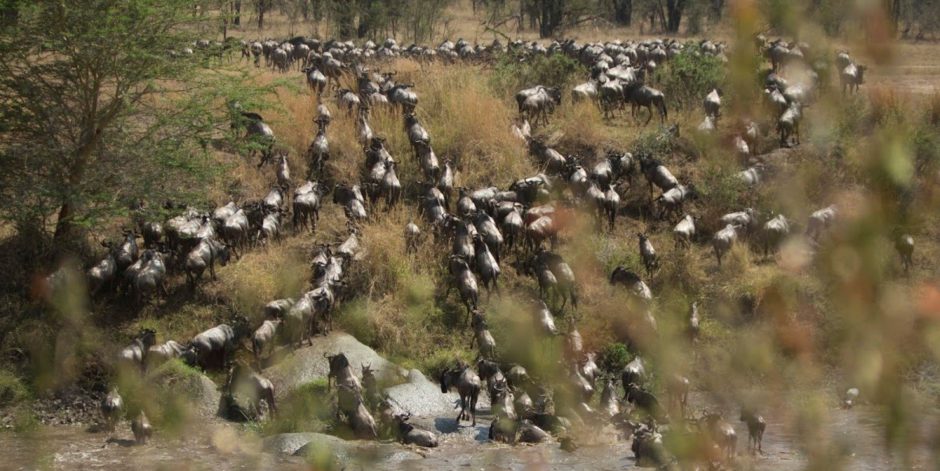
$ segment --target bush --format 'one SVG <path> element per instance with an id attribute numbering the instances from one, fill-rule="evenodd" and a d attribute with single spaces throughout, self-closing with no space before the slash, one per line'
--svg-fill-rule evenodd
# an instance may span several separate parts
<path id="1" fill-rule="evenodd" d="M 677 108 L 687 108 L 701 105 L 701 101 L 713 87 L 722 87 L 725 80 L 726 68 L 718 57 L 701 53 L 698 46 L 688 43 L 681 53 L 671 59 L 667 65 L 658 69 L 655 74 L 654 82 L 659 84 L 668 102 L 675 103 Z"/>
<path id="2" fill-rule="evenodd" d="M 0 370 L 0 407 L 13 405 L 28 397 L 29 393 L 27 389 L 20 379 L 8 371 Z"/>
<path id="3" fill-rule="evenodd" d="M 620 372 L 633 357 L 629 352 L 626 345 L 622 343 L 609 343 L 601 352 L 599 358 L 598 365 L 601 370 L 612 374 L 616 374 Z"/>
<path id="4" fill-rule="evenodd" d="M 490 81 L 491 88 L 496 94 L 515 93 L 522 89 L 537 85 L 566 88 L 575 78 L 587 76 L 588 72 L 584 66 L 575 60 L 561 54 L 554 54 L 547 56 L 535 56 L 530 58 L 522 59 L 512 55 L 504 55 L 495 65 Z"/>

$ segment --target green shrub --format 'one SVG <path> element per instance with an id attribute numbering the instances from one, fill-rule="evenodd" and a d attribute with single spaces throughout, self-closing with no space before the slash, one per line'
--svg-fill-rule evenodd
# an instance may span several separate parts
<path id="1" fill-rule="evenodd" d="M 679 54 L 671 59 L 668 64 L 658 69 L 655 74 L 654 83 L 658 84 L 666 97 L 668 106 L 686 109 L 700 105 L 703 98 L 712 88 L 722 87 L 725 80 L 726 68 L 719 58 L 711 55 L 702 54 L 698 46 L 693 44 L 687 44 Z"/>
<path id="2" fill-rule="evenodd" d="M 12 405 L 17 403 L 28 397 L 29 393 L 28 390 L 18 377 L 9 372 L 4 370 L 0 370 L 0 407 L 5 406 Z"/>
<path id="3" fill-rule="evenodd" d="M 279 404 L 279 412 L 274 419 L 259 425 L 263 435 L 283 433 L 306 432 L 326 432 L 332 427 L 334 418 L 332 401 L 334 397 L 327 392 L 327 380 L 319 379 L 306 384 L 286 396 Z"/>
<path id="4" fill-rule="evenodd" d="M 604 347 L 600 354 L 598 361 L 598 365 L 601 370 L 606 372 L 615 374 L 620 372 L 633 357 L 629 352 L 626 345 L 622 343 L 610 343 Z"/>
<path id="5" fill-rule="evenodd" d="M 560 54 L 555 54 L 548 56 L 536 56 L 522 60 L 512 55 L 506 54 L 495 64 L 490 81 L 491 88 L 496 94 L 515 93 L 524 88 L 539 85 L 564 88 L 579 77 L 584 77 L 589 73 L 584 66 L 575 60 Z"/>

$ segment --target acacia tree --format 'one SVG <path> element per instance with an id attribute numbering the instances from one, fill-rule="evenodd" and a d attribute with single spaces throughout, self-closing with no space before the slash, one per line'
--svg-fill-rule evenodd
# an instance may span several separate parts
<path id="1" fill-rule="evenodd" d="M 241 93 L 230 85 L 240 78 L 207 65 L 213 58 L 172 53 L 190 44 L 204 20 L 190 16 L 192 2 L 185 0 L 69 0 L 37 0 L 20 4 L 15 23 L 0 28 L 0 121 L 4 125 L 0 132 L 0 197 L 8 203 L 0 207 L 0 217 L 22 229 L 44 232 L 52 225 L 56 244 L 78 240 L 84 229 L 104 217 L 123 213 L 131 202 L 184 195 L 204 180 L 211 170 L 205 148 L 226 117 L 214 111 L 222 95 Z"/>

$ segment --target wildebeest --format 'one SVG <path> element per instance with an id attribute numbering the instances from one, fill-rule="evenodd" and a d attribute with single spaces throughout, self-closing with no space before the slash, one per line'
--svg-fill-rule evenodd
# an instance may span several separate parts
<path id="1" fill-rule="evenodd" d="M 423 447 L 438 447 L 438 436 L 433 432 L 416 428 L 417 427 L 407 422 L 411 414 L 401 414 L 394 417 L 394 421 L 396 425 L 396 430 L 400 441 L 405 444 L 412 444 Z"/>
<path id="2" fill-rule="evenodd" d="M 194 289 L 207 267 L 213 280 L 217 279 L 215 271 L 215 264 L 217 262 L 224 266 L 229 262 L 229 247 L 212 238 L 205 238 L 188 254 L 185 263 L 185 268 L 188 284 Z"/>
<path id="3" fill-rule="evenodd" d="M 173 340 L 169 340 L 162 344 L 149 347 L 146 356 L 146 363 L 148 367 L 157 366 L 172 359 L 179 358 L 186 359 L 187 350 L 185 346 Z"/>
<path id="4" fill-rule="evenodd" d="M 131 428 L 137 444 L 142 445 L 147 444 L 152 435 L 153 430 L 149 420 L 142 409 L 137 416 L 133 420 L 131 424 Z"/>
<path id="5" fill-rule="evenodd" d="M 365 406 L 361 391 L 344 384 L 339 384 L 337 393 L 339 410 L 341 415 L 345 416 L 347 422 L 356 437 L 360 439 L 375 439 L 378 435 L 378 431 L 376 423 L 371 414 Z"/>
<path id="6" fill-rule="evenodd" d="M 866 65 L 859 65 L 852 63 L 848 63 L 840 72 L 840 78 L 842 85 L 842 92 L 845 93 L 847 89 L 850 93 L 857 92 L 860 85 L 864 83 L 864 74 L 867 69 Z"/>
<path id="7" fill-rule="evenodd" d="M 660 161 L 644 155 L 640 160 L 640 167 L 648 182 L 650 191 L 650 199 L 652 202 L 654 185 L 664 192 L 664 193 L 679 185 L 678 181 L 666 167 Z"/>
<path id="8" fill-rule="evenodd" d="M 733 426 L 724 420 L 720 414 L 716 413 L 706 413 L 704 419 L 707 429 L 712 441 L 723 453 L 726 460 L 732 460 L 736 453 L 737 437 Z"/>
<path id="9" fill-rule="evenodd" d="M 328 361 L 329 366 L 328 381 L 328 390 L 334 381 L 338 386 L 345 386 L 357 391 L 362 391 L 361 383 L 354 373 L 348 359 L 344 353 L 340 353 L 333 355 L 325 355 Z"/>
<path id="10" fill-rule="evenodd" d="M 414 84 L 396 84 L 385 92 L 389 102 L 395 105 L 400 106 L 405 113 L 413 112 L 418 103 L 418 96 L 411 88 Z"/>
<path id="11" fill-rule="evenodd" d="M 466 259 L 456 255 L 452 255 L 449 260 L 449 265 L 450 271 L 453 276 L 462 300 L 467 310 L 468 319 L 473 309 L 477 307 L 479 292 L 478 286 L 476 278 L 470 269 Z"/>
<path id="12" fill-rule="evenodd" d="M 238 209 L 235 213 L 228 217 L 224 222 L 221 229 L 221 235 L 226 244 L 230 249 L 233 255 L 239 257 L 238 249 L 243 249 L 248 245 L 250 235 L 249 231 L 250 227 L 248 217 L 244 209 Z"/>
<path id="13" fill-rule="evenodd" d="M 249 142 L 250 156 L 260 151 L 261 159 L 258 165 L 259 168 L 270 161 L 273 155 L 273 150 L 276 139 L 273 131 L 260 115 L 256 113 L 241 112 L 236 118 L 237 124 L 233 123 L 234 130 L 244 125 L 246 129 L 245 139 Z"/>
<path id="14" fill-rule="evenodd" d="M 255 331 L 252 336 L 252 351 L 256 362 L 260 367 L 263 355 L 268 354 L 273 349 L 282 325 L 282 320 L 278 319 L 267 319 Z"/>
<path id="15" fill-rule="evenodd" d="M 658 258 L 654 248 L 646 235 L 642 233 L 638 233 L 639 247 L 639 251 L 648 276 L 652 276 L 653 271 L 659 266 Z"/>
<path id="16" fill-rule="evenodd" d="M 694 222 L 694 218 L 690 215 L 685 215 L 676 225 L 673 229 L 673 234 L 675 242 L 675 248 L 689 248 L 696 231 Z"/>
<path id="17" fill-rule="evenodd" d="M 748 443 L 748 447 L 750 451 L 763 454 L 762 447 L 762 440 L 766 427 L 766 423 L 763 417 L 752 410 L 746 408 L 742 408 L 740 416 L 741 421 L 747 424 L 749 436 Z"/>
<path id="18" fill-rule="evenodd" d="M 117 423 L 120 421 L 124 407 L 123 399 L 119 393 L 117 387 L 113 387 L 100 404 L 100 409 L 104 423 L 104 427 L 108 432 L 113 432 Z"/>
<path id="19" fill-rule="evenodd" d="M 732 224 L 727 224 L 724 228 L 715 233 L 712 240 L 712 246 L 718 262 L 720 268 L 722 256 L 732 248 L 737 239 L 739 227 Z"/>
<path id="20" fill-rule="evenodd" d="M 346 216 L 352 220 L 361 220 L 366 218 L 367 214 L 364 203 L 364 198 L 360 189 L 359 185 L 349 185 L 341 183 L 336 186 L 333 192 L 333 202 L 343 206 Z"/>
<path id="21" fill-rule="evenodd" d="M 640 107 L 645 107 L 649 112 L 649 116 L 644 125 L 649 123 L 653 116 L 653 107 L 658 111 L 662 123 L 665 123 L 668 114 L 665 102 L 665 97 L 662 92 L 648 86 L 644 85 L 643 86 L 635 87 L 630 91 L 627 98 L 632 106 L 632 114 L 636 117 L 636 110 Z"/>
<path id="22" fill-rule="evenodd" d="M 535 319 L 542 333 L 550 337 L 558 335 L 559 333 L 555 323 L 553 314 L 544 301 L 539 301 L 538 307 L 535 311 Z"/>
<path id="23" fill-rule="evenodd" d="M 697 341 L 700 333 L 700 328 L 701 320 L 699 314 L 697 302 L 693 302 L 690 307 L 689 312 L 689 319 L 687 329 L 687 334 L 690 342 L 694 342 Z"/>
<path id="24" fill-rule="evenodd" d="M 474 332 L 473 337 L 477 344 L 479 355 L 485 359 L 493 359 L 496 355 L 496 344 L 494 339 L 488 328 L 485 317 L 482 312 L 475 310 L 472 315 L 471 326 Z"/>
<path id="25" fill-rule="evenodd" d="M 196 335 L 188 345 L 194 350 L 196 364 L 204 369 L 217 368 L 223 368 L 237 347 L 238 341 L 244 334 L 246 319 L 236 319 L 235 325 L 221 324 Z"/>
<path id="26" fill-rule="evenodd" d="M 649 416 L 656 420 L 663 420 L 665 417 L 665 413 L 656 396 L 642 387 L 634 383 L 625 383 L 624 387 L 625 393 L 624 400 L 632 404 Z"/>
<path id="27" fill-rule="evenodd" d="M 109 249 L 106 256 L 94 266 L 88 270 L 87 275 L 91 296 L 95 295 L 108 286 L 112 286 L 117 279 L 118 269 L 116 258 L 117 251 L 110 242 L 102 244 Z"/>
<path id="28" fill-rule="evenodd" d="M 767 221 L 763 227 L 763 247 L 764 257 L 767 257 L 769 253 L 776 252 L 784 238 L 788 235 L 790 231 L 789 222 L 782 214 L 778 214 L 777 216 Z"/>
<path id="29" fill-rule="evenodd" d="M 709 116 L 716 119 L 720 116 L 721 98 L 721 91 L 714 87 L 706 96 L 704 100 L 704 107 L 706 116 Z"/>
<path id="30" fill-rule="evenodd" d="M 460 396 L 460 412 L 456 420 L 458 424 L 462 420 L 472 420 L 472 425 L 476 426 L 476 406 L 481 387 L 481 381 L 478 375 L 466 364 L 462 362 L 458 362 L 454 367 L 444 370 L 440 374 L 439 379 L 442 393 L 446 393 L 452 388 L 456 387 Z"/>
<path id="31" fill-rule="evenodd" d="M 118 359 L 119 363 L 126 366 L 135 368 L 142 369 L 150 348 L 155 344 L 156 338 L 156 332 L 152 329 L 143 329 L 134 339 L 131 344 L 124 348 L 119 352 Z"/>
<path id="32" fill-rule="evenodd" d="M 405 228 L 404 234 L 406 245 L 406 252 L 412 253 L 417 251 L 418 245 L 421 235 L 421 230 L 413 221 L 409 221 Z"/>
<path id="33" fill-rule="evenodd" d="M 276 413 L 275 390 L 272 382 L 244 365 L 237 363 L 229 371 L 225 388 L 229 399 L 229 406 L 228 415 L 231 420 L 248 420 L 262 416 L 265 404 L 272 413 Z"/>
<path id="34" fill-rule="evenodd" d="M 827 229 L 828 229 L 838 216 L 838 209 L 835 204 L 830 206 L 823 208 L 812 213 L 809 218 L 807 223 L 806 236 L 814 241 L 818 241 L 819 236 Z"/>
<path id="35" fill-rule="evenodd" d="M 722 215 L 719 219 L 719 223 L 727 225 L 729 224 L 737 226 L 742 233 L 739 235 L 748 236 L 754 232 L 759 228 L 759 212 L 751 208 L 745 208 L 744 210 L 729 213 Z"/>
<path id="36" fill-rule="evenodd" d="M 625 385 L 633 383 L 639 385 L 644 384 L 647 378 L 645 366 L 643 360 L 639 357 L 637 357 L 627 364 L 621 372 L 621 382 Z"/>
<path id="37" fill-rule="evenodd" d="M 484 286 L 487 290 L 494 289 L 498 290 L 498 280 L 501 270 L 495 258 L 490 249 L 481 236 L 478 235 L 473 238 L 473 244 L 475 252 L 476 268 L 482 282 Z"/>
<path id="38" fill-rule="evenodd" d="M 690 388 L 690 383 L 688 378 L 678 374 L 673 374 L 668 380 L 667 386 L 668 404 L 671 410 L 679 410 L 680 416 L 684 418 L 688 402 L 688 396 Z"/>
<path id="39" fill-rule="evenodd" d="M 318 175 L 322 175 L 323 167 L 325 163 L 330 157 L 329 146 L 324 127 L 320 127 L 314 139 L 308 148 L 306 156 L 308 164 L 308 169 L 307 178 L 311 180 L 315 171 Z"/>
<path id="40" fill-rule="evenodd" d="M 844 409 L 851 409 L 855 404 L 858 400 L 860 393 L 859 389 L 854 387 L 846 390 L 842 398 L 841 404 Z"/>
<path id="41" fill-rule="evenodd" d="M 304 70 L 306 77 L 308 86 L 315 91 L 318 96 L 321 96 L 327 84 L 327 78 L 320 70 L 315 67 L 310 67 Z"/>
<path id="42" fill-rule="evenodd" d="M 635 272 L 629 270 L 625 267 L 621 266 L 617 266 L 612 272 L 609 281 L 611 285 L 615 285 L 620 284 L 630 290 L 631 295 L 647 304 L 652 303 L 652 294 L 649 288 Z"/>
<path id="43" fill-rule="evenodd" d="M 133 289 L 136 295 L 137 302 L 140 303 L 150 294 L 167 296 L 167 292 L 165 283 L 167 271 L 165 261 L 165 253 L 154 250 L 147 249 L 138 261 L 143 263 L 134 274 L 131 280 Z"/>
<path id="44" fill-rule="evenodd" d="M 543 124 L 547 124 L 548 116 L 554 111 L 555 107 L 561 104 L 561 90 L 553 87 L 536 86 L 532 88 L 523 90 L 516 94 L 516 98 L 520 114 L 522 114 L 535 125 L 541 121 Z"/>
<path id="45" fill-rule="evenodd" d="M 913 237 L 909 234 L 899 234 L 895 236 L 895 247 L 900 256 L 905 273 L 908 273 L 913 265 L 913 260 L 914 242 Z"/>
<path id="46" fill-rule="evenodd" d="M 115 257 L 118 269 L 118 271 L 122 271 L 135 262 L 140 255 L 138 246 L 136 242 L 136 238 L 134 233 L 125 229 L 123 232 L 124 240 L 118 248 Z"/>
<path id="47" fill-rule="evenodd" d="M 321 203 L 322 189 L 319 183 L 308 181 L 294 191 L 292 206 L 293 208 L 293 217 L 292 224 L 295 229 L 303 228 L 315 231 L 319 217 L 319 211 Z"/>
<path id="48" fill-rule="evenodd" d="M 792 102 L 786 109 L 777 122 L 777 127 L 781 147 L 790 147 L 791 143 L 791 138 L 795 138 L 795 144 L 800 145 L 800 122 L 802 119 L 802 105 L 798 102 Z"/>
<path id="49" fill-rule="evenodd" d="M 603 414 L 608 418 L 612 418 L 620 413 L 619 403 L 615 394 L 616 392 L 614 378 L 608 377 L 605 381 L 604 387 L 602 391 L 600 402 L 600 407 Z"/>

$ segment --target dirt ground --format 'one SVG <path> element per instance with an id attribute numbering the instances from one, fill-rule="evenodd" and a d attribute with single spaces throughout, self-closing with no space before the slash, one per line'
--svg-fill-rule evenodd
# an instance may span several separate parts
<path id="1" fill-rule="evenodd" d="M 883 87 L 903 93 L 909 93 L 913 95 L 927 95 L 940 92 L 940 43 L 924 42 L 901 42 L 896 45 L 893 63 L 872 67 L 866 79 L 869 85 Z"/>

